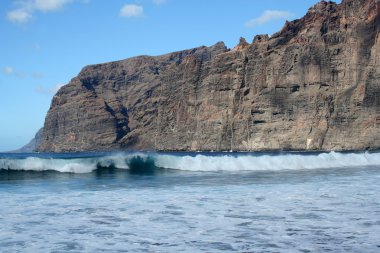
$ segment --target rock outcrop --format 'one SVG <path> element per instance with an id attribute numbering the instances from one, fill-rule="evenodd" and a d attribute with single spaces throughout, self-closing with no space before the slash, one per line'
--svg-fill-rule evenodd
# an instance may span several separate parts
<path id="1" fill-rule="evenodd" d="M 311 8 L 303 18 L 286 23 L 281 31 L 271 36 L 257 35 L 251 45 L 241 38 L 239 45 L 229 51 L 222 41 L 210 47 L 201 47 L 156 57 L 142 56 L 109 63 L 87 66 L 69 84 L 62 87 L 54 97 L 45 122 L 42 141 L 38 147 L 38 151 L 79 151 L 129 149 L 142 150 L 216 150 L 252 151 L 263 150 L 354 150 L 379 149 L 380 143 L 380 2 L 376 0 L 344 0 L 341 4 L 322 1 Z"/>
<path id="2" fill-rule="evenodd" d="M 43 128 L 41 128 L 35 135 L 33 139 L 30 142 L 19 149 L 12 151 L 9 152 L 11 153 L 31 153 L 36 151 L 38 146 L 40 145 L 42 138 Z"/>

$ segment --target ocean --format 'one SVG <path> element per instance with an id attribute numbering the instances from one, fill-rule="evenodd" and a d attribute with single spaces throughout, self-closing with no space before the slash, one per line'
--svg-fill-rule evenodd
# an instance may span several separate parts
<path id="1" fill-rule="evenodd" d="M 0 154 L 0 252 L 215 252 L 380 252 L 380 152 L 348 153 L 284 153 L 90 153 L 68 154 Z"/>

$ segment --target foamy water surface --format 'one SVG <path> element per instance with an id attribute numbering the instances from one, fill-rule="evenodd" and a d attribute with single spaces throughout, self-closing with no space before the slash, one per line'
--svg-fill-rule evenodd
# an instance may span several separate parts
<path id="1" fill-rule="evenodd" d="M 0 197 L 1 201 L 0 216 L 0 252 L 232 252 L 380 252 L 380 246 L 380 158 L 380 153 L 264 154 L 132 154 L 39 155 L 0 155 Z"/>

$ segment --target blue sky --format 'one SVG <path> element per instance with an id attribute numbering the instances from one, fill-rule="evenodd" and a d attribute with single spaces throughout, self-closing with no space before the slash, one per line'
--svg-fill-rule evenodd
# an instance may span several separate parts
<path id="1" fill-rule="evenodd" d="M 204 45 L 209 46 L 223 40 L 228 47 L 234 47 L 242 35 L 250 43 L 256 34 L 274 33 L 282 27 L 286 19 L 291 20 L 302 17 L 311 6 L 319 0 L 267 0 L 263 1 L 245 0 L 94 0 L 2 0 L 0 4 L 0 29 L 1 33 L 0 60 L 0 113 L 1 117 L 0 132 L 0 151 L 16 149 L 27 143 L 39 128 L 43 126 L 44 118 L 49 108 L 51 99 L 59 86 L 67 83 L 86 65 L 122 59 L 138 55 L 158 55 L 170 52 Z"/>

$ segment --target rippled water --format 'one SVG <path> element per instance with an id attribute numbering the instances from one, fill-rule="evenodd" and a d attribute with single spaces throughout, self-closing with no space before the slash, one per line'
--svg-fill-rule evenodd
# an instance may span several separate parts
<path id="1" fill-rule="evenodd" d="M 0 174 L 0 252 L 279 252 L 380 252 L 380 165 L 316 169 L 232 171 L 195 171 L 165 170 L 158 173 L 132 173 L 128 170 L 109 167 L 82 174 L 47 171 L 37 172 L 2 170 Z"/>

